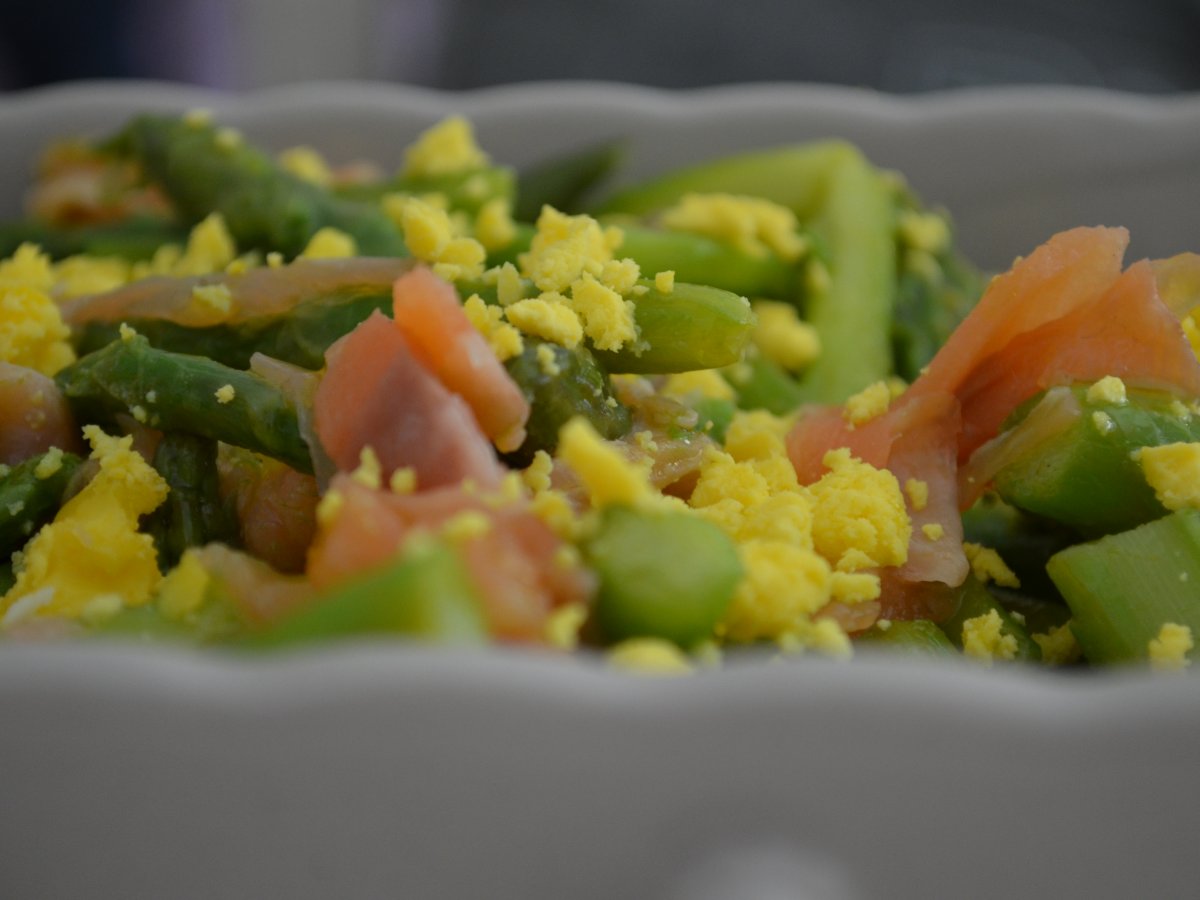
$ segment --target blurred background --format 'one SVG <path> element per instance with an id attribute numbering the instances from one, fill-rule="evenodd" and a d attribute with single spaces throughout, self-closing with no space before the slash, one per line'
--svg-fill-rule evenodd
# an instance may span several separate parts
<path id="1" fill-rule="evenodd" d="M 902 93 L 985 84 L 1073 84 L 1155 93 L 1200 89 L 1200 0 L 975 0 L 740 0 L 736 3 L 704 4 L 687 0 L 224 0 L 56 0 L 50 16 L 42 4 L 0 2 L 0 88 L 11 90 L 82 78 L 153 78 L 240 91 L 309 79 L 378 79 L 454 90 L 542 79 L 604 79 L 668 87 L 695 87 L 729 82 L 803 81 L 866 86 Z"/>

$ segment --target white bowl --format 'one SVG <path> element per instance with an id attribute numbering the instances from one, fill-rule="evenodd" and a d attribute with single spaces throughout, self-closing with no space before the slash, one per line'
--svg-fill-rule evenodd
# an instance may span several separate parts
<path id="1" fill-rule="evenodd" d="M 613 673 L 589 661 L 500 649 L 477 653 L 374 643 L 264 659 L 126 645 L 0 646 L 0 898 L 314 898 L 352 897 L 675 898 L 1192 897 L 1200 798 L 1200 682 L 1128 671 L 1071 675 L 870 658 L 847 664 L 750 662 L 690 679 L 654 682 Z M 519 164 L 616 134 L 633 140 L 631 178 L 740 149 L 835 135 L 857 141 L 877 163 L 902 170 L 927 199 L 955 212 L 963 246 L 984 265 L 1002 267 L 1061 227 L 1098 223 L 1130 225 L 1138 256 L 1195 250 L 1200 229 L 1200 98 L 1154 99 L 1081 91 L 994 91 L 899 99 L 844 89 L 773 86 L 674 94 L 602 85 L 542 85 L 447 95 L 375 85 L 323 85 L 234 97 L 172 86 L 108 84 L 41 91 L 0 99 L 0 214 L 13 215 L 38 148 L 54 135 L 105 132 L 134 111 L 205 106 L 269 147 L 311 143 L 335 158 L 395 162 L 417 129 L 452 111 L 469 115 L 494 158 Z"/>

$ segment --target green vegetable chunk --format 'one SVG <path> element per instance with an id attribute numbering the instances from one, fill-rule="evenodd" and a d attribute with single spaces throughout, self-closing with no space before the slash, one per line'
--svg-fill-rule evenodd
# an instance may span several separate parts
<path id="1" fill-rule="evenodd" d="M 855 638 L 856 643 L 862 643 L 872 647 L 915 656 L 942 658 L 956 654 L 956 648 L 940 627 L 932 621 L 923 619 L 907 621 L 894 621 L 885 629 L 876 626 Z"/>
<path id="2" fill-rule="evenodd" d="M 1200 510 L 1184 509 L 1130 530 L 1065 549 L 1050 559 L 1047 569 L 1072 611 L 1072 629 L 1088 661 L 1094 664 L 1120 663 L 1146 660 L 1151 640 L 1155 639 L 1166 622 L 1189 627 L 1194 635 L 1200 635 Z"/>
<path id="3" fill-rule="evenodd" d="M 1167 513 L 1147 483 L 1140 466 L 1130 455 L 1140 447 L 1200 440 L 1200 417 L 1193 416 L 1171 393 L 1128 389 L 1126 403 L 1089 399 L 1086 385 L 1051 390 L 1014 429 L 1010 439 L 1030 438 L 1013 455 L 1013 460 L 998 471 L 993 482 L 997 493 L 1011 505 L 1069 526 L 1088 537 L 1123 531 Z"/>
<path id="4" fill-rule="evenodd" d="M 104 257 L 115 257 L 131 261 L 139 261 L 151 258 L 157 249 L 164 244 L 183 243 L 187 237 L 187 229 L 168 221 L 142 217 L 117 222 L 73 227 L 57 226 L 34 220 L 19 221 L 0 224 L 0 257 L 10 257 L 22 243 L 35 243 L 54 260 L 81 254 Z"/>
<path id="5" fill-rule="evenodd" d="M 558 434 L 564 424 L 575 416 L 582 416 L 606 439 L 616 439 L 629 431 L 631 420 L 629 410 L 616 400 L 606 374 L 584 346 L 571 349 L 526 336 L 522 353 L 508 360 L 505 367 L 530 404 L 530 417 L 526 425 L 527 438 L 520 448 L 506 459 L 511 466 L 522 467 L 527 466 L 538 449 L 553 453 L 557 446 Z M 549 353 L 549 363 L 542 358 Z"/>
<path id="6" fill-rule="evenodd" d="M 588 542 L 585 555 L 600 580 L 594 613 L 596 623 L 603 636 L 611 642 L 637 636 L 661 637 L 686 648 L 709 637 L 730 604 L 743 571 L 731 540 L 716 526 L 691 514 L 612 507 L 605 511 L 597 534 Z"/>
<path id="7" fill-rule="evenodd" d="M 397 256 L 406 253 L 401 235 L 381 209 L 371 204 L 342 199 L 279 168 L 269 156 L 245 142 L 236 132 L 199 121 L 145 114 L 134 119 L 106 145 L 106 150 L 137 160 L 148 178 L 163 189 L 182 218 L 192 225 L 214 212 L 220 213 L 240 249 L 276 250 L 291 258 L 302 251 L 313 234 L 323 227 L 334 227 L 354 237 L 362 256 Z"/>
<path id="8" fill-rule="evenodd" d="M 300 471 L 312 473 L 312 456 L 301 435 L 296 407 L 282 391 L 254 373 L 236 370 L 206 358 L 154 349 L 142 335 L 115 341 L 65 367 L 55 379 L 81 421 L 110 420 L 116 413 L 128 413 L 156 428 L 199 435 L 278 458 Z"/>
<path id="9" fill-rule="evenodd" d="M 272 627 L 250 642 L 253 646 L 276 647 L 364 635 L 400 635 L 432 640 L 445 644 L 482 644 L 488 639 L 480 600 L 458 554 L 448 546 L 431 542 L 428 546 L 412 547 L 395 562 L 369 572 L 338 587 Z"/>
<path id="10" fill-rule="evenodd" d="M 47 454 L 41 454 L 10 468 L 6 474 L 0 477 L 0 559 L 7 559 L 13 552 L 20 549 L 37 529 L 52 519 L 62 503 L 66 491 L 82 460 L 74 454 L 62 453 L 58 468 L 48 473 Z M 38 474 L 38 468 L 42 467 L 42 478 Z"/>
<path id="11" fill-rule="evenodd" d="M 959 602 L 955 613 L 939 625 L 957 649 L 963 649 L 963 627 L 966 621 L 995 611 L 1001 618 L 1003 634 L 1011 635 L 1016 639 L 1017 647 L 1015 659 L 1019 661 L 1040 661 L 1042 651 L 1029 635 L 1027 629 L 997 600 L 983 583 L 973 577 L 968 577 L 959 591 Z"/>
<path id="12" fill-rule="evenodd" d="M 520 220 L 531 221 L 536 219 L 545 204 L 569 214 L 580 212 L 582 199 L 619 166 L 625 155 L 625 141 L 611 141 L 583 148 L 578 151 L 553 158 L 529 167 L 518 174 L 513 215 Z"/>
<path id="13" fill-rule="evenodd" d="M 224 365 L 240 369 L 248 368 L 253 354 L 258 353 L 312 370 L 323 367 L 325 350 L 377 310 L 391 313 L 392 292 L 365 287 L 306 298 L 300 301 L 287 313 L 253 318 L 207 327 L 191 327 L 165 319 L 125 319 L 122 323 L 90 321 L 76 330 L 75 346 L 80 355 L 100 349 L 118 338 L 122 324 L 132 327 L 155 347 L 163 350 L 205 356 Z"/>
<path id="14" fill-rule="evenodd" d="M 154 536 L 161 568 L 165 570 L 175 565 L 185 549 L 216 541 L 234 544 L 237 533 L 236 519 L 220 500 L 217 464 L 217 442 L 213 439 L 183 432 L 168 432 L 161 440 L 155 452 L 153 465 L 168 484 L 169 492 L 164 502 L 149 517 L 144 529 Z"/>
<path id="15" fill-rule="evenodd" d="M 738 407 L 749 410 L 764 409 L 776 415 L 785 415 L 796 409 L 805 400 L 805 393 L 797 380 L 780 365 L 759 353 L 750 353 L 743 362 L 725 370 L 724 376 L 736 391 Z"/>
<path id="16" fill-rule="evenodd" d="M 749 303 L 745 299 L 727 291 L 701 285 L 676 283 L 670 293 L 659 292 L 652 281 L 642 280 L 647 292 L 635 298 L 635 317 L 640 337 L 637 345 L 624 347 L 616 351 L 595 350 L 596 357 L 608 372 L 645 374 L 682 372 L 727 366 L 739 361 L 750 341 L 755 319 Z"/>

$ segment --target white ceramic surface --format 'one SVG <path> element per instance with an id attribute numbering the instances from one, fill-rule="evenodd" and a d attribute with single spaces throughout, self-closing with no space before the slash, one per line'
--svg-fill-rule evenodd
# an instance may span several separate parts
<path id="1" fill-rule="evenodd" d="M 260 660 L 137 646 L 0 646 L 0 898 L 555 898 L 815 898 L 1187 897 L 1196 895 L 1194 864 L 1200 828 L 1200 681 L 1127 672 L 1082 676 L 878 660 L 740 665 L 684 681 L 651 681 L 614 674 L 590 662 L 501 650 L 479 653 L 373 644 Z M 965 247 L 986 265 L 1003 265 L 1062 226 L 1099 222 L 1130 225 L 1137 253 L 1158 255 L 1196 248 L 1200 227 L 1200 98 L 1147 99 L 1074 91 L 996 91 L 902 100 L 835 88 L 760 87 L 676 95 L 602 86 L 538 86 L 450 96 L 363 84 L 292 88 L 237 98 L 171 87 L 99 85 L 0 99 L 0 216 L 14 212 L 35 151 L 49 137 L 73 131 L 103 132 L 137 109 L 206 106 L 271 147 L 310 142 L 336 158 L 395 160 L 416 129 L 451 111 L 467 113 L 495 158 L 520 163 L 617 133 L 632 138 L 634 176 L 741 148 L 834 135 L 858 141 L 876 162 L 901 169 L 927 198 L 955 211 Z"/>

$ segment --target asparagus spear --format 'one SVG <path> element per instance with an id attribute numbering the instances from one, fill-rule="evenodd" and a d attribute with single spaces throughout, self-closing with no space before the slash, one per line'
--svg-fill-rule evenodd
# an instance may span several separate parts
<path id="1" fill-rule="evenodd" d="M 78 360 L 55 376 L 60 387 L 82 421 L 110 418 L 117 413 L 129 413 L 152 427 L 198 435 L 256 451 L 282 460 L 297 470 L 312 473 L 312 456 L 300 433 L 297 410 L 279 389 L 253 373 L 233 369 L 207 358 L 154 349 L 142 335 L 130 335 Z"/>
<path id="2" fill-rule="evenodd" d="M 51 451 L 31 458 L 9 469 L 0 479 L 0 559 L 5 559 L 25 544 L 33 532 L 52 519 L 62 503 L 67 488 L 82 460 L 74 454 Z"/>
<path id="3" fill-rule="evenodd" d="M 378 206 L 339 198 L 319 186 L 304 181 L 279 168 L 269 156 L 245 142 L 234 132 L 196 120 L 150 115 L 136 117 L 105 146 L 108 150 L 137 160 L 148 178 L 161 187 L 185 222 L 193 225 L 214 211 L 221 213 L 239 248 L 281 252 L 290 257 L 301 252 L 315 231 L 329 225 L 353 236 L 361 254 L 371 256 L 396 256 L 405 253 L 402 237 Z"/>
<path id="4" fill-rule="evenodd" d="M 174 566 L 187 548 L 215 541 L 230 543 L 235 539 L 237 531 L 233 517 L 220 501 L 217 465 L 217 442 L 213 439 L 183 432 L 168 432 L 161 440 L 155 452 L 153 464 L 169 485 L 168 497 L 149 518 L 145 529 L 154 536 L 159 555 L 160 567 L 165 571 Z"/>
<path id="5" fill-rule="evenodd" d="M 625 141 L 612 141 L 584 148 L 577 152 L 554 158 L 528 168 L 518 174 L 514 217 L 528 221 L 535 220 L 545 204 L 561 211 L 571 213 L 580 211 L 580 200 L 618 167 L 625 155 Z"/>
<path id="6" fill-rule="evenodd" d="M 620 437 L 630 429 L 630 415 L 628 409 L 615 400 L 606 374 L 589 351 L 583 346 L 569 349 L 556 344 L 526 337 L 523 352 L 505 362 L 506 369 L 520 387 L 531 407 L 530 417 L 526 425 L 527 439 L 508 460 L 511 465 L 523 467 L 529 463 L 538 449 L 553 453 L 557 445 L 559 431 L 566 422 L 577 416 L 583 415 L 600 435 L 609 439 Z"/>
<path id="7" fill-rule="evenodd" d="M 106 257 L 116 257 L 132 261 L 147 260 L 163 244 L 185 242 L 188 230 L 169 221 L 142 217 L 111 223 L 72 227 L 58 226 L 35 220 L 24 220 L 0 224 L 0 257 L 10 257 L 22 243 L 35 243 L 54 260 L 80 254 Z"/>

